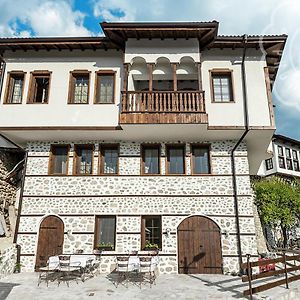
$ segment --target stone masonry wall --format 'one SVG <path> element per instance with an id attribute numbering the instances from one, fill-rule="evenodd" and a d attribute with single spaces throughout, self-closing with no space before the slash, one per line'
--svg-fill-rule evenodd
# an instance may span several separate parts
<path id="1" fill-rule="evenodd" d="M 72 176 L 72 166 L 74 143 L 66 141 L 56 143 L 71 144 L 71 149 L 69 159 L 69 171 L 67 176 L 48 176 L 48 166 L 50 143 L 29 143 L 27 147 L 29 152 L 24 192 L 18 237 L 18 242 L 21 246 L 21 263 L 29 270 L 33 270 L 38 239 L 39 224 L 44 217 L 52 214 L 59 216 L 65 224 L 64 253 L 72 253 L 77 249 L 83 249 L 85 253 L 92 253 L 93 248 L 95 219 L 95 215 L 116 215 L 116 251 L 105 253 L 102 263 L 102 271 L 109 272 L 114 268 L 114 256 L 133 250 L 141 250 L 141 216 L 146 215 L 160 215 L 162 219 L 162 249 L 160 253 L 160 273 L 177 273 L 177 227 L 187 217 L 193 215 L 202 215 L 212 219 L 220 226 L 224 271 L 225 273 L 238 271 L 237 232 L 236 228 L 231 170 L 230 151 L 236 141 L 223 141 L 211 143 L 211 161 L 212 175 L 192 176 L 190 168 L 190 144 L 186 143 L 186 176 L 140 176 L 140 142 L 120 142 L 119 176 L 105 176 L 97 175 L 98 169 L 98 145 L 103 141 L 89 141 L 95 145 L 94 160 L 94 171 L 92 176 Z M 250 181 L 246 145 L 241 145 L 238 150 L 236 159 L 242 248 L 243 254 L 249 253 L 257 256 L 257 249 L 252 205 L 253 201 Z M 161 174 L 165 174 L 165 143 L 162 143 Z"/>
<path id="2" fill-rule="evenodd" d="M 7 177 L 8 172 L 12 170 L 16 163 L 15 155 L 8 151 L 0 150 L 0 215 L 4 216 L 7 228 L 7 233 L 10 237 L 12 234 L 9 221 L 9 206 L 14 206 L 16 198 L 16 186 L 6 180 L 6 175 Z M 0 241 L 1 243 L 1 236 Z"/>

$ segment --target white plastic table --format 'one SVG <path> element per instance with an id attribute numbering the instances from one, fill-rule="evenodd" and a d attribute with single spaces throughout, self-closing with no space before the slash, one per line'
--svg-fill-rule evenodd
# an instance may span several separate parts
<path id="1" fill-rule="evenodd" d="M 70 266 L 80 266 L 81 268 L 85 268 L 88 260 L 91 259 L 94 261 L 96 260 L 96 259 L 95 255 L 83 255 L 71 254 L 70 257 Z M 49 258 L 49 267 L 54 268 L 59 266 L 59 257 L 57 256 L 52 256 L 50 257 Z"/>

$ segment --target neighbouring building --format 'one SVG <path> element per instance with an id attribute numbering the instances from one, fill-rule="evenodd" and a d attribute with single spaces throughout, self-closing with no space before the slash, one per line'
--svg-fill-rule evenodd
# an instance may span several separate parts
<path id="1" fill-rule="evenodd" d="M 250 175 L 256 175 L 275 130 L 271 92 L 287 36 L 218 36 L 218 21 L 187 23 L 101 23 L 105 37 L 69 38 L 24 38 L 0 39 L 0 53 L 5 64 L 0 109 L 0 132 L 27 150 L 26 176 L 21 201 L 15 241 L 21 246 L 21 263 L 24 270 L 31 270 L 45 263 L 50 255 L 73 252 L 80 249 L 86 254 L 91 254 L 98 244 L 111 245 L 111 249 L 102 253 L 101 271 L 108 272 L 113 269 L 116 255 L 125 255 L 131 251 L 144 249 L 149 243 L 158 245 L 160 252 L 160 273 L 226 273 L 239 271 L 239 265 L 247 253 L 258 256 L 253 207 L 253 195 L 250 184 Z"/>
<path id="2" fill-rule="evenodd" d="M 295 178 L 300 177 L 300 167 L 299 163 L 300 155 L 300 141 L 281 135 L 275 134 L 272 139 L 272 141 L 269 146 L 269 158 L 265 159 L 261 165 L 258 174 L 260 176 L 266 176 L 277 175 L 288 178 Z"/>

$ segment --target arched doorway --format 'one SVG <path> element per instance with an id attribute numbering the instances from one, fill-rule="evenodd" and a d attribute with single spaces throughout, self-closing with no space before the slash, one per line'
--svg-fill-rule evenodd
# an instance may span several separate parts
<path id="1" fill-rule="evenodd" d="M 40 226 L 39 233 L 38 243 L 36 257 L 36 262 L 35 269 L 37 270 L 40 266 L 45 266 L 49 257 L 57 255 L 62 254 L 63 245 L 64 237 L 64 225 L 62 221 L 59 217 L 55 216 L 47 216 L 42 222 Z"/>
<path id="2" fill-rule="evenodd" d="M 222 274 L 222 260 L 221 239 L 220 230 L 217 224 L 208 218 L 200 216 L 192 216 L 182 221 L 178 228 L 177 234 L 178 242 L 178 267 L 179 273 L 186 274 Z"/>

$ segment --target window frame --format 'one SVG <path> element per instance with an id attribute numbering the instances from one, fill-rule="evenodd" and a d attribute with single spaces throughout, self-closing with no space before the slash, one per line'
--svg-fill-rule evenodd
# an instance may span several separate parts
<path id="1" fill-rule="evenodd" d="M 265 159 L 265 163 L 266 171 L 272 170 L 274 167 L 273 158 L 268 158 L 270 159 Z M 268 162 L 271 162 L 271 166 L 273 167 L 269 168 Z"/>
<path id="2" fill-rule="evenodd" d="M 141 156 L 140 159 L 140 173 L 141 175 L 150 176 L 156 176 L 161 175 L 161 144 L 156 143 L 152 144 L 148 143 L 142 143 L 140 147 L 140 152 Z M 157 148 L 158 150 L 158 173 L 146 173 L 144 172 L 145 166 L 145 148 Z"/>
<path id="3" fill-rule="evenodd" d="M 98 241 L 100 229 L 100 224 L 99 220 L 106 218 L 114 218 L 115 222 L 114 231 L 114 242 L 113 249 L 111 250 L 104 250 L 107 251 L 115 251 L 116 249 L 116 236 L 117 220 L 117 216 L 115 215 L 95 215 L 94 235 L 94 242 L 93 249 L 97 249 L 96 245 L 100 243 L 99 239 Z"/>
<path id="4" fill-rule="evenodd" d="M 74 71 L 70 71 L 69 78 L 68 98 L 68 102 L 66 103 L 73 105 L 88 105 L 90 101 L 90 83 L 91 75 L 90 77 L 91 71 L 87 70 L 72 70 Z M 78 103 L 74 102 L 75 98 L 75 88 L 76 76 L 87 76 L 88 78 L 88 87 L 87 102 L 85 103 Z"/>
<path id="5" fill-rule="evenodd" d="M 104 144 L 99 144 L 99 163 L 98 170 L 99 175 L 111 176 L 118 175 L 119 175 L 119 165 L 120 151 L 120 147 L 119 143 L 102 143 Z M 102 150 L 109 149 L 111 148 L 116 148 L 118 153 L 117 168 L 117 172 L 115 173 L 104 173 L 104 151 Z"/>
<path id="6" fill-rule="evenodd" d="M 141 218 L 141 250 L 144 250 L 145 248 L 146 237 L 145 230 L 145 224 L 146 219 L 148 219 L 159 218 L 160 220 L 160 241 L 159 250 L 162 250 L 163 246 L 162 241 L 163 241 L 162 236 L 163 232 L 162 231 L 162 216 L 160 215 L 142 215 Z"/>
<path id="7" fill-rule="evenodd" d="M 210 79 L 211 97 L 211 103 L 223 103 L 221 104 L 228 103 L 235 103 L 234 85 L 233 70 L 231 69 L 211 69 L 213 70 L 209 70 L 210 75 Z M 214 85 L 213 80 L 215 75 L 216 76 L 225 76 L 227 74 L 230 80 L 230 99 L 229 101 L 225 101 L 215 100 Z"/>
<path id="8" fill-rule="evenodd" d="M 51 144 L 50 147 L 49 159 L 48 166 L 48 175 L 55 176 L 63 176 L 68 175 L 69 161 L 70 148 L 70 144 Z M 66 169 L 66 173 L 54 173 L 53 170 L 54 165 L 53 164 L 54 159 L 52 159 L 56 156 L 53 153 L 53 149 L 56 147 L 66 147 L 67 149 L 67 154 Z"/>
<path id="9" fill-rule="evenodd" d="M 165 173 L 166 175 L 175 176 L 179 176 L 186 175 L 186 144 L 179 143 L 181 144 L 166 144 L 165 147 L 166 159 L 165 170 L 166 168 Z M 183 173 L 170 173 L 169 170 L 170 163 L 169 160 L 169 152 L 170 148 L 183 148 Z"/>
<path id="10" fill-rule="evenodd" d="M 74 150 L 73 167 L 73 175 L 80 176 L 89 176 L 93 175 L 94 160 L 94 156 L 95 146 L 94 144 L 75 144 L 74 146 Z M 83 149 L 87 149 L 91 148 L 92 152 L 91 170 L 91 173 L 77 173 L 78 165 L 78 155 L 76 150 L 79 148 Z"/>
<path id="11" fill-rule="evenodd" d="M 293 169 L 295 172 L 299 172 L 300 171 L 299 160 L 299 154 L 297 150 L 293 149 L 292 150 L 292 155 L 293 165 Z"/>
<path id="12" fill-rule="evenodd" d="M 116 94 L 116 74 L 117 72 L 113 70 L 99 70 L 95 72 L 95 84 L 94 95 L 94 99 L 93 104 L 106 105 L 111 105 L 116 103 L 116 98 L 115 100 Z M 113 76 L 113 97 L 112 102 L 108 103 L 104 102 L 100 102 L 100 96 L 98 93 L 98 86 L 100 83 L 101 82 L 100 77 L 104 75 L 105 76 Z M 99 102 L 97 102 L 98 96 L 99 98 Z"/>
<path id="13" fill-rule="evenodd" d="M 41 104 L 46 105 L 44 104 L 49 104 L 50 97 L 51 85 L 52 72 L 48 70 L 36 70 L 32 72 L 30 72 L 30 80 L 28 90 L 27 100 L 27 104 Z M 48 93 L 47 97 L 47 101 L 43 102 L 38 102 L 32 100 L 34 100 L 34 96 L 36 93 L 35 82 L 36 84 L 36 78 L 38 78 L 39 77 L 49 77 Z"/>
<path id="14" fill-rule="evenodd" d="M 278 167 L 282 169 L 286 169 L 287 171 L 287 166 L 286 162 L 285 153 L 284 147 L 280 145 L 277 145 L 277 151 L 278 163 Z M 283 162 L 283 166 L 280 166 L 280 160 L 281 158 Z"/>
<path id="15" fill-rule="evenodd" d="M 190 161 L 191 171 L 191 175 L 196 175 L 194 176 L 201 175 L 210 175 L 212 174 L 211 153 L 211 144 L 202 144 L 197 143 L 195 144 L 191 143 L 190 146 Z M 208 149 L 208 173 L 195 173 L 194 171 L 193 156 L 193 149 L 195 148 L 204 148 Z"/>
<path id="16" fill-rule="evenodd" d="M 23 104 L 24 96 L 24 91 L 26 75 L 26 72 L 22 71 L 14 70 L 16 71 L 11 71 L 7 72 L 7 79 L 5 93 L 3 104 Z M 21 94 L 21 101 L 17 103 L 9 102 L 9 96 L 12 96 L 12 92 L 13 88 L 11 84 L 11 80 L 13 79 L 13 76 L 23 76 L 23 82 Z"/>

